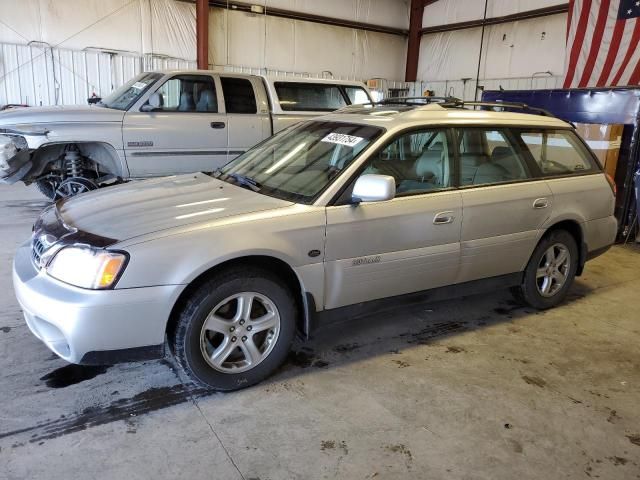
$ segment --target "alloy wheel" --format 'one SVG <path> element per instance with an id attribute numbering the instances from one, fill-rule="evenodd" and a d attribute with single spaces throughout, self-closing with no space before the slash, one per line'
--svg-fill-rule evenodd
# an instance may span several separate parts
<path id="1" fill-rule="evenodd" d="M 240 373 L 251 369 L 263 361 L 272 351 L 277 341 L 280 330 L 280 315 L 273 301 L 261 294 L 254 292 L 242 292 L 226 298 L 216 305 L 211 311 L 205 320 L 200 335 L 200 342 L 201 352 L 205 360 L 213 369 L 225 373 Z"/>
<path id="2" fill-rule="evenodd" d="M 536 272 L 536 282 L 539 293 L 545 297 L 551 297 L 561 290 L 567 280 L 571 264 L 571 259 L 569 251 L 567 247 L 560 243 L 556 243 L 548 248 L 542 256 Z"/>

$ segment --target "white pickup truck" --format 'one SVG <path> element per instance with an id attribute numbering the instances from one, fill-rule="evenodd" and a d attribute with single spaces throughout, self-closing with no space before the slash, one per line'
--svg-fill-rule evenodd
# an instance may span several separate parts
<path id="1" fill-rule="evenodd" d="M 42 193 L 51 199 L 68 197 L 122 180 L 200 171 L 213 171 L 264 139 L 292 124 L 351 104 L 371 102 L 370 94 L 363 83 L 357 82 L 286 77 L 279 78 L 196 70 L 142 72 L 105 98 L 92 105 L 26 108 L 0 112 L 0 182 L 11 183 L 22 181 L 27 184 L 35 182 Z"/>

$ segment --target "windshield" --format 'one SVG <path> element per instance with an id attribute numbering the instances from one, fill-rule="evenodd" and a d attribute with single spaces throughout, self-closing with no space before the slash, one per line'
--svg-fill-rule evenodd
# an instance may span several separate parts
<path id="1" fill-rule="evenodd" d="M 149 89 L 151 85 L 159 79 L 162 75 L 158 73 L 153 73 L 145 72 L 136 76 L 101 100 L 97 105 L 104 107 L 122 110 L 127 110 L 132 105 Z"/>
<path id="2" fill-rule="evenodd" d="M 378 127 L 327 121 L 310 121 L 298 124 L 275 135 L 224 166 L 216 175 L 223 180 L 228 181 L 264 194 L 291 201 L 309 204 L 338 176 L 340 172 L 358 157 L 384 130 Z"/>

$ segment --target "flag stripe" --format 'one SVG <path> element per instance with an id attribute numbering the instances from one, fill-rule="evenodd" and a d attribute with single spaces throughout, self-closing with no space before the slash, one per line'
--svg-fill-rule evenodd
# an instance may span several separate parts
<path id="1" fill-rule="evenodd" d="M 640 84 L 640 62 L 639 60 L 636 64 L 635 68 L 628 82 L 628 85 L 636 85 Z"/>
<path id="2" fill-rule="evenodd" d="M 617 73 L 620 69 L 623 63 L 625 56 L 629 49 L 628 47 L 632 39 L 637 21 L 637 19 L 634 19 L 623 22 L 624 26 L 624 30 L 621 42 L 621 49 L 619 52 L 609 73 L 609 78 L 605 85 L 614 85 L 613 81 Z"/>
<path id="3" fill-rule="evenodd" d="M 568 69 L 564 84 L 564 88 L 570 88 L 573 81 L 573 79 L 586 32 L 592 0 L 583 0 L 581 7 L 582 7 L 579 18 L 576 32 L 572 46 Z"/>
<path id="4" fill-rule="evenodd" d="M 614 78 L 610 83 L 611 85 L 615 86 L 619 85 L 620 80 L 628 65 L 640 41 L 640 23 L 636 18 L 631 40 L 629 44 L 629 47 L 621 64 Z"/>
<path id="5" fill-rule="evenodd" d="M 568 43 L 569 37 L 571 30 L 572 22 L 572 18 L 575 0 L 570 0 L 569 2 L 568 15 L 566 38 L 567 43 Z"/>
<path id="6" fill-rule="evenodd" d="M 607 19 L 600 47 L 594 66 L 587 84 L 589 86 L 595 86 L 603 73 L 609 52 L 618 48 L 613 45 L 614 39 L 614 33 L 617 34 L 616 29 L 618 25 L 618 10 L 619 6 L 617 0 L 611 0 L 609 6 Z M 619 35 L 621 36 L 624 30 L 624 22 L 621 22 Z M 615 61 L 615 56 L 611 59 Z M 608 73 L 604 76 L 607 77 Z"/>
<path id="7" fill-rule="evenodd" d="M 625 28 L 625 22 L 620 20 L 616 20 L 615 26 L 604 66 L 597 81 L 596 86 L 601 87 L 607 85 L 607 81 L 613 68 L 616 58 L 617 58 L 620 45 Z"/>
<path id="8" fill-rule="evenodd" d="M 587 86 L 600 49 L 609 12 L 610 0 L 602 0 L 599 11 L 594 32 L 590 46 L 588 57 L 579 82 L 577 87 L 585 87 Z"/>

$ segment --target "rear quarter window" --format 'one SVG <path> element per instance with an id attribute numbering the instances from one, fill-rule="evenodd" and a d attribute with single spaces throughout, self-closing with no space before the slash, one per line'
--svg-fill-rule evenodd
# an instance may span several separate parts
<path id="1" fill-rule="evenodd" d="M 531 154 L 544 176 L 554 176 L 587 173 L 601 170 L 596 161 L 574 132 L 567 130 L 519 130 L 518 135 Z"/>
<path id="2" fill-rule="evenodd" d="M 338 85 L 286 82 L 275 82 L 274 85 L 279 100 L 280 106 L 283 111 L 333 111 L 348 105 Z"/>

